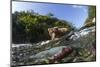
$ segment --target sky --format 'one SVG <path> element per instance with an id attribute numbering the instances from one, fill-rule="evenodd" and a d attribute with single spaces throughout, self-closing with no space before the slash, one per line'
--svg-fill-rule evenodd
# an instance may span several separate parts
<path id="1" fill-rule="evenodd" d="M 14 13 L 16 11 L 20 12 L 21 11 L 33 10 L 33 11 L 42 15 L 47 15 L 45 14 L 51 13 L 55 15 L 53 16 L 59 18 L 57 19 L 65 20 L 70 22 L 77 28 L 83 27 L 81 26 L 83 25 L 85 21 L 88 16 L 88 6 L 84 5 L 79 5 L 65 4 L 61 4 L 47 3 L 43 3 L 29 2 L 17 2 L 13 1 L 12 4 L 12 13 Z"/>

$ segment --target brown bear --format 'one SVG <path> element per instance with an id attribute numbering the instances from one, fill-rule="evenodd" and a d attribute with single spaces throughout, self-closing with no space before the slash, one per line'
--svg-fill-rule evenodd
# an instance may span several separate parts
<path id="1" fill-rule="evenodd" d="M 68 33 L 68 28 L 62 28 L 54 27 L 52 28 L 48 28 L 48 32 L 51 38 L 51 40 L 59 39 L 62 35 L 63 36 L 67 31 Z"/>

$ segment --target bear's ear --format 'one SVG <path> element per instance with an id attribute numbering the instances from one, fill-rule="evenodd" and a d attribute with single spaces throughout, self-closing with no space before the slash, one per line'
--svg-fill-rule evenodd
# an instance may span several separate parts
<path id="1" fill-rule="evenodd" d="M 50 28 L 48 28 L 48 31 L 50 31 Z"/>

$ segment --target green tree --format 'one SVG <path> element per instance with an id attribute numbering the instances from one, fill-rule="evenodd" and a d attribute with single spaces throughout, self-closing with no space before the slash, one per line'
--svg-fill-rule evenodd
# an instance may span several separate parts
<path id="1" fill-rule="evenodd" d="M 51 17 L 54 16 L 52 13 L 48 13 L 47 16 Z"/>
<path id="2" fill-rule="evenodd" d="M 85 22 L 85 27 L 95 26 L 94 25 L 96 24 L 92 22 L 95 17 L 96 19 L 96 6 L 89 6 L 88 9 L 88 17 Z"/>
<path id="3" fill-rule="evenodd" d="M 96 6 L 89 6 L 89 10 L 88 11 L 89 17 L 90 19 L 96 17 Z"/>

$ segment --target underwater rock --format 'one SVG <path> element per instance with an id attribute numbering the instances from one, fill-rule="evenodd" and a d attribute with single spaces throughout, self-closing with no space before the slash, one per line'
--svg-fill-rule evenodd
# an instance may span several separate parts
<path id="1" fill-rule="evenodd" d="M 48 57 L 53 56 L 56 54 L 61 52 L 63 48 L 66 48 L 66 46 L 58 46 L 60 47 L 55 47 L 48 50 L 46 50 L 36 54 L 36 55 L 31 56 L 29 57 L 33 59 L 37 59 L 46 58 L 48 55 Z"/>

